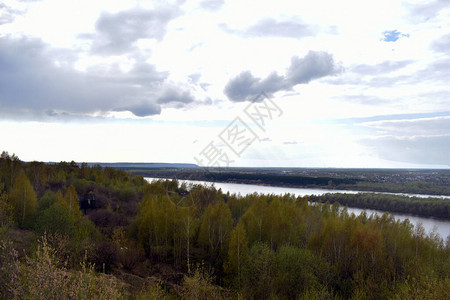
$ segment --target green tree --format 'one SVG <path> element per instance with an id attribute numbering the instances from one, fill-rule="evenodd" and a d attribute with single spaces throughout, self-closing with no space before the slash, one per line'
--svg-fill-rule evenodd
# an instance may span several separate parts
<path id="1" fill-rule="evenodd" d="M 242 277 L 244 286 L 243 287 L 248 298 L 255 299 L 268 299 L 274 293 L 273 288 L 274 255 L 268 244 L 256 242 L 251 248 L 247 257 L 247 259 L 243 267 L 243 275 Z"/>
<path id="2" fill-rule="evenodd" d="M 288 299 L 294 299 L 308 289 L 315 289 L 319 287 L 316 268 L 321 264 L 321 260 L 316 257 L 308 250 L 290 246 L 282 246 L 278 251 L 275 258 L 275 280 L 275 290 L 277 291 L 277 295 L 282 295 Z"/>
<path id="3" fill-rule="evenodd" d="M 43 211 L 47 209 L 56 202 L 56 194 L 53 192 L 48 190 L 45 193 L 38 201 L 38 214 Z"/>
<path id="4" fill-rule="evenodd" d="M 185 249 L 187 269 L 190 273 L 191 262 L 190 262 L 192 242 L 191 241 L 197 233 L 200 221 L 197 216 L 197 208 L 194 202 L 191 197 L 191 199 L 184 199 L 178 203 L 175 214 L 174 225 L 173 239 L 174 243 L 174 249 L 175 257 L 179 255 L 180 259 L 184 249 Z"/>
<path id="5" fill-rule="evenodd" d="M 13 214 L 15 219 L 18 223 L 21 228 L 27 223 L 31 221 L 34 216 L 36 212 L 37 206 L 37 199 L 34 191 L 32 186 L 30 182 L 26 176 L 22 168 L 17 177 L 13 187 L 10 193 L 9 199 L 13 209 Z"/>
<path id="6" fill-rule="evenodd" d="M 159 219 L 160 206 L 158 202 L 161 202 L 160 197 L 156 196 L 146 196 L 140 204 L 139 207 L 139 211 L 136 219 L 138 226 L 138 238 L 144 249 L 148 257 L 150 256 L 151 252 L 154 247 L 159 245 L 159 239 L 161 231 L 162 224 L 159 223 L 160 217 Z"/>
<path id="7" fill-rule="evenodd" d="M 46 232 L 51 233 L 58 233 L 71 236 L 75 227 L 75 216 L 69 212 L 67 207 L 57 202 L 56 202 L 41 213 L 39 215 L 36 220 L 36 228 L 38 232 L 42 233 Z"/>
<path id="8" fill-rule="evenodd" d="M 22 163 L 16 155 L 14 154 L 10 156 L 8 152 L 3 151 L 0 156 L 0 184 L 3 183 L 6 191 L 10 191 L 12 188 L 17 176 L 20 172 Z"/>
<path id="9" fill-rule="evenodd" d="M 209 204 L 202 217 L 202 223 L 200 229 L 198 241 L 200 245 L 208 249 L 208 252 L 213 255 L 212 259 L 214 260 L 223 248 L 227 237 L 233 226 L 233 222 L 230 208 L 221 200 L 213 204 Z"/>
<path id="10" fill-rule="evenodd" d="M 12 222 L 12 209 L 8 201 L 8 195 L 0 190 L 0 240 L 2 234 L 7 231 Z"/>
<path id="11" fill-rule="evenodd" d="M 70 213 L 79 218 L 82 216 L 81 210 L 80 210 L 78 197 L 75 189 L 73 185 L 70 185 L 64 197 L 64 199 L 67 205 L 69 213 Z"/>
<path id="12" fill-rule="evenodd" d="M 227 273 L 231 274 L 236 276 L 238 287 L 240 288 L 241 284 L 242 272 L 242 264 L 246 259 L 249 251 L 248 246 L 248 242 L 246 232 L 244 227 L 242 223 L 238 223 L 238 225 L 231 231 L 230 236 L 230 242 L 228 248 L 228 258 L 226 264 L 224 268 Z"/>
<path id="13" fill-rule="evenodd" d="M 267 209 L 268 206 L 266 198 L 255 194 L 246 197 L 253 197 L 253 203 L 249 208 L 244 214 L 241 219 L 242 222 L 244 222 L 247 232 L 250 245 L 257 241 L 259 242 L 266 241 L 267 231 L 266 227 L 268 226 L 266 218 L 268 214 Z"/>
<path id="14" fill-rule="evenodd" d="M 41 162 L 34 161 L 27 164 L 27 171 L 26 173 L 32 184 L 34 189 L 38 194 L 45 188 L 46 182 L 46 172 L 45 163 Z"/>

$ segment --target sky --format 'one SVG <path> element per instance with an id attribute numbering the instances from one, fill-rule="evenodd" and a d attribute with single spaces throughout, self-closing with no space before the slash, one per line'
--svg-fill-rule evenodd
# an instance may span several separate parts
<path id="1" fill-rule="evenodd" d="M 193 163 L 203 166 L 401 168 L 450 168 L 450 0 L 385 0 L 371 1 L 351 0 L 279 1 L 215 0 L 189 1 L 23 0 L 19 1 L 3 0 L 0 4 L 0 149 L 17 155 L 24 161 L 137 162 Z"/>

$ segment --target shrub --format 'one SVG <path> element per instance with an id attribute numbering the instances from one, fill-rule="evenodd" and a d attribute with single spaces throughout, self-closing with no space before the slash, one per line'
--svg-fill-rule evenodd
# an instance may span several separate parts
<path id="1" fill-rule="evenodd" d="M 211 271 L 201 268 L 197 268 L 194 273 L 190 276 L 185 276 L 183 282 L 181 291 L 181 295 L 183 299 L 195 300 L 200 299 L 200 300 L 217 299 L 224 299 L 220 287 L 213 285 L 214 278 Z"/>
<path id="2" fill-rule="evenodd" d="M 25 262 L 20 263 L 17 258 L 17 252 L 13 249 L 11 244 L 0 242 L 0 294 L 1 298 L 10 299 L 120 299 L 126 296 L 123 291 L 125 287 L 113 277 L 102 274 L 96 274 L 92 266 L 82 262 L 81 271 L 70 271 L 66 269 L 66 263 L 61 260 L 56 250 L 50 246 L 45 235 L 44 235 L 40 241 L 39 245 L 33 257 L 26 257 Z"/>

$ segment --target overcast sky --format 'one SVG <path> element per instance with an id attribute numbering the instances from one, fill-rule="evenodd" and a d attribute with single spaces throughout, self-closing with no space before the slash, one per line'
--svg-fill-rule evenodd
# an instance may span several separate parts
<path id="1" fill-rule="evenodd" d="M 23 160 L 97 162 L 178 162 L 225 166 L 356 167 L 412 167 L 449 168 L 450 161 L 450 0 L 389 0 L 367 1 L 356 0 L 274 1 L 219 0 L 189 1 L 24 0 L 20 1 L 3 0 L 0 4 L 0 149 L 15 153 Z"/>

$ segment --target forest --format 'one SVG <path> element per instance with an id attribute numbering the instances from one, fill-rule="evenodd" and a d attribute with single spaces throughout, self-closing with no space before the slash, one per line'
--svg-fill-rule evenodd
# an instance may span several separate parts
<path id="1" fill-rule="evenodd" d="M 450 237 L 441 237 L 434 232 L 427 234 L 422 226 L 413 226 L 408 220 L 398 221 L 388 213 L 382 215 L 352 214 L 340 208 L 340 196 L 301 197 L 254 194 L 243 196 L 226 193 L 211 186 L 181 184 L 175 180 L 160 180 L 149 183 L 142 177 L 108 167 L 68 162 L 49 164 L 38 162 L 23 162 L 16 156 L 3 152 L 0 157 L 0 299 L 289 299 L 447 299 L 450 292 Z M 95 195 L 97 206 L 83 213 L 79 205 L 79 196 L 87 194 Z M 355 201 L 370 201 L 371 195 L 361 195 Z"/>
<path id="2" fill-rule="evenodd" d="M 384 211 L 388 211 L 392 213 L 398 213 L 419 216 L 429 218 L 436 218 L 450 220 L 450 199 L 430 197 L 426 198 L 405 196 L 405 195 L 386 194 L 374 193 L 359 193 L 355 194 L 333 193 L 327 193 L 321 196 L 311 195 L 308 199 L 313 202 L 328 202 L 332 204 L 336 202 L 341 205 L 366 209 L 372 209 Z"/>
<path id="3" fill-rule="evenodd" d="M 450 170 L 419 170 L 397 169 L 333 169 L 319 168 L 315 169 L 305 168 L 208 168 L 176 167 L 156 168 L 145 165 L 124 166 L 120 164 L 117 168 L 128 171 L 134 174 L 148 177 L 182 179 L 221 182 L 226 182 L 252 184 L 260 184 L 276 186 L 307 188 L 315 188 L 335 190 L 348 190 L 395 193 L 423 194 L 432 195 L 450 195 Z"/>

